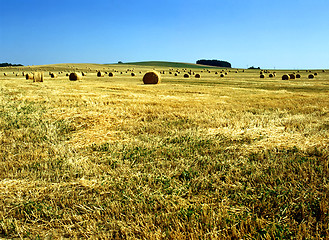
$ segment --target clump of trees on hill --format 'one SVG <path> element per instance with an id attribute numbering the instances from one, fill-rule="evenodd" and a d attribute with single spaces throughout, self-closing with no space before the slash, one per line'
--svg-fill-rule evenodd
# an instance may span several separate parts
<path id="1" fill-rule="evenodd" d="M 18 64 L 4 63 L 0 63 L 0 67 L 4 67 L 15 66 L 24 66 L 22 64 Z"/>
<path id="2" fill-rule="evenodd" d="M 231 68 L 231 63 L 227 62 L 228 61 L 214 60 L 207 60 L 204 59 L 196 61 L 196 64 L 198 64 L 212 66 L 227 68 Z"/>
<path id="3" fill-rule="evenodd" d="M 256 67 L 252 66 L 247 69 L 260 69 L 260 67 Z"/>

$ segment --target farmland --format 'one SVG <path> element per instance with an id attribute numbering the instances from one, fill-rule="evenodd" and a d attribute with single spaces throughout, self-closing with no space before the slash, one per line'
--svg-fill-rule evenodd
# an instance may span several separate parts
<path id="1" fill-rule="evenodd" d="M 259 70 L 206 68 L 199 65 L 175 64 L 154 62 L 127 64 L 63 64 L 36 66 L 0 68 L 0 238 L 35 238 L 167 239 L 326 239 L 329 235 L 329 71 L 311 70 L 318 75 L 313 79 L 308 79 L 309 72 L 300 69 L 301 79 L 281 80 L 283 74 L 297 72 L 297 70 L 276 70 L 276 77 L 261 79 Z M 143 85 L 142 78 L 146 72 L 154 69 L 161 73 L 161 85 Z M 44 82 L 35 83 L 31 80 L 26 80 L 22 72 L 44 71 Z M 82 80 L 70 81 L 65 73 L 76 72 L 86 72 Z M 114 76 L 97 77 L 97 71 L 113 72 Z M 58 78 L 51 78 L 47 72 L 55 72 Z M 182 77 L 188 72 L 192 72 L 189 78 Z M 226 72 L 225 77 L 220 77 L 220 71 Z M 200 74 L 201 78 L 195 78 L 193 74 Z"/>

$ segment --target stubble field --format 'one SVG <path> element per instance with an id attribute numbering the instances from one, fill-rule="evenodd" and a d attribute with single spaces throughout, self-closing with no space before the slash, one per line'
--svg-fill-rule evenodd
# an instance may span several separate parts
<path id="1" fill-rule="evenodd" d="M 53 65 L 0 69 L 0 238 L 51 239 L 65 238 L 136 239 L 327 239 L 329 235 L 329 96 L 329 72 L 313 71 L 319 74 L 313 79 L 308 79 L 305 69 L 300 71 L 301 79 L 282 81 L 281 74 L 295 71 L 276 71 L 277 77 L 260 79 L 258 70 L 230 69 L 224 78 L 218 77 L 221 69 L 207 68 L 189 68 L 185 70 L 200 74 L 202 78 L 184 78 L 184 68 L 161 66 L 74 64 Z M 165 72 L 160 85 L 143 85 L 142 78 L 145 72 L 154 69 Z M 22 71 L 28 72 L 38 70 L 45 72 L 44 83 L 35 83 L 22 77 Z M 83 71 L 88 73 L 81 81 L 69 81 L 65 74 L 73 71 Z M 115 73 L 114 77 L 96 77 L 96 70 Z M 50 78 L 49 71 L 58 73 L 58 78 Z M 177 69 L 181 74 L 173 76 Z M 131 76 L 132 70 L 137 76 Z"/>

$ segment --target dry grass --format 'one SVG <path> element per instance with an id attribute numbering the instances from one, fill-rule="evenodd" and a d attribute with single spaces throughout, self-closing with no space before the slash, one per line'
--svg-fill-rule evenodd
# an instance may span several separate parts
<path id="1" fill-rule="evenodd" d="M 9 75 L 0 77 L 0 238 L 56 238 L 161 239 L 325 239 L 329 236 L 328 206 L 329 142 L 329 73 L 321 73 L 314 79 L 310 80 L 305 76 L 298 80 L 260 79 L 259 72 L 248 70 L 221 78 L 213 72 L 203 72 L 202 79 L 191 78 L 188 82 L 183 76 L 163 75 L 161 85 L 144 85 L 141 77 L 131 77 L 128 73 L 98 79 L 95 70 L 102 67 L 87 65 L 33 66 L 40 70 L 69 72 L 72 68 L 90 73 L 80 82 L 67 81 L 67 77 L 59 75 L 56 79 L 45 77 L 45 83 L 33 83 L 9 73 L 14 70 L 3 70 Z M 126 72 L 127 66 L 105 66 L 104 71 Z M 135 72 L 149 70 L 136 66 Z M 19 71 L 36 71 L 27 67 Z M 277 71 L 281 76 L 287 72 Z M 158 71 L 169 71 L 159 67 Z"/>

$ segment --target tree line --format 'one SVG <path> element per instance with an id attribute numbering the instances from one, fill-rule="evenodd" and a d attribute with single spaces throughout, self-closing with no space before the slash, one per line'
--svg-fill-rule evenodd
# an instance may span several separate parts
<path id="1" fill-rule="evenodd" d="M 209 60 L 204 59 L 200 60 L 197 60 L 196 63 L 197 64 L 212 66 L 227 68 L 231 68 L 231 63 L 230 63 L 226 61 L 217 60 L 213 59 L 215 60 Z"/>
<path id="2" fill-rule="evenodd" d="M 18 64 L 4 63 L 0 63 L 0 67 L 4 67 L 15 66 L 24 66 L 22 64 Z"/>

